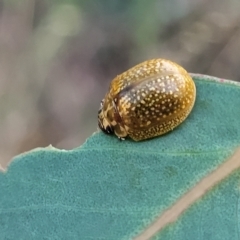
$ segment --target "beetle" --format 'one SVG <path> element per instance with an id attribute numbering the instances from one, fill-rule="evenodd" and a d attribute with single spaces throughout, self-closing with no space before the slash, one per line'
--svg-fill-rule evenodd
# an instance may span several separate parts
<path id="1" fill-rule="evenodd" d="M 172 130 L 184 121 L 191 111 L 194 105 L 196 97 L 196 88 L 193 80 L 186 70 L 179 65 L 171 61 L 164 59 L 152 59 L 139 64 L 117 76 L 111 82 L 109 90 L 102 101 L 98 113 L 98 125 L 101 130 L 108 134 L 114 134 L 119 138 L 123 140 L 128 136 L 135 141 L 143 140 L 155 137 L 166 133 Z"/>

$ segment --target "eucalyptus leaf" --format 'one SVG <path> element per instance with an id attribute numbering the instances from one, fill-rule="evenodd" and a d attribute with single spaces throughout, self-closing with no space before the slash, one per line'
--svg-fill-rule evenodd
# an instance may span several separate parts
<path id="1" fill-rule="evenodd" d="M 137 236 L 141 239 L 147 239 L 140 235 L 168 209 L 175 205 L 182 197 L 224 163 L 228 161 L 240 145 L 240 84 L 211 77 L 193 74 L 197 89 L 197 96 L 196 103 L 192 112 L 184 122 L 170 133 L 147 141 L 135 142 L 130 140 L 120 141 L 114 136 L 110 136 L 100 132 L 95 133 L 80 147 L 69 151 L 61 150 L 51 147 L 36 149 L 16 157 L 5 172 L 0 174 L 0 239 L 107 239 L 111 240 L 124 239 L 132 239 Z M 225 177 L 220 177 L 216 184 L 203 190 L 202 195 L 179 214 L 174 222 L 167 224 L 156 234 L 152 232 L 149 236 L 155 235 L 153 239 L 174 239 L 178 240 L 219 239 L 239 239 L 239 182 L 240 172 L 236 165 L 233 170 L 226 172 Z M 240 159 L 238 154 L 236 158 Z"/>

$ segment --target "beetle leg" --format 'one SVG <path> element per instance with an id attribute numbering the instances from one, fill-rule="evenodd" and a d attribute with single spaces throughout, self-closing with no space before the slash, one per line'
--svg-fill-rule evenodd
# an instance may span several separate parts
<path id="1" fill-rule="evenodd" d="M 125 140 L 125 138 L 123 137 L 119 137 L 117 138 L 121 141 Z"/>

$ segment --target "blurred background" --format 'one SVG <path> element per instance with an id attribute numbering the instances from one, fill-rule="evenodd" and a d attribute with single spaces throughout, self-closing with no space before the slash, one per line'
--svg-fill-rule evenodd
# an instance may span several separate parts
<path id="1" fill-rule="evenodd" d="M 0 153 L 0 163 L 4 168 L 14 155 L 24 152 L 36 147 L 44 147 L 50 144 L 60 149 L 70 149 L 80 146 L 97 128 L 97 113 L 100 102 L 107 90 L 110 82 L 116 75 L 145 60 L 158 57 L 170 59 L 178 63 L 191 72 L 206 74 L 238 81 L 240 80 L 240 0 L 154 0 L 148 1 L 126 0 L 16 0 L 0 0 Z"/>

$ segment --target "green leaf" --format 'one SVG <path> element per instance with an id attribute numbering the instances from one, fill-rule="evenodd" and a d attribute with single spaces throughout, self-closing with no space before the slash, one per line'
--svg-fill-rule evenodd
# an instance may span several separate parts
<path id="1" fill-rule="evenodd" d="M 106 135 L 101 132 L 96 133 L 87 140 L 84 145 L 71 151 L 59 150 L 52 147 L 40 148 L 16 157 L 5 173 L 0 173 L 0 239 L 107 239 L 111 240 L 124 239 L 131 239 L 148 229 L 151 237 L 157 232 L 154 239 L 182 239 L 186 240 L 211 239 L 238 239 L 239 234 L 239 197 L 240 157 L 237 152 L 231 160 L 231 156 L 240 145 L 240 85 L 206 76 L 194 75 L 197 91 L 197 99 L 193 111 L 184 123 L 168 134 L 151 140 L 140 142 L 134 142 L 130 140 L 120 141 L 115 137 Z M 167 214 L 166 209 L 170 209 L 170 215 L 161 219 L 162 214 Z M 142 235 L 137 239 L 147 239 L 146 235 Z M 187 195 L 181 206 L 180 199 Z M 173 222 L 164 226 L 163 221 Z M 175 207 L 180 203 L 180 210 Z M 150 228 L 155 225 L 155 230 Z"/>

